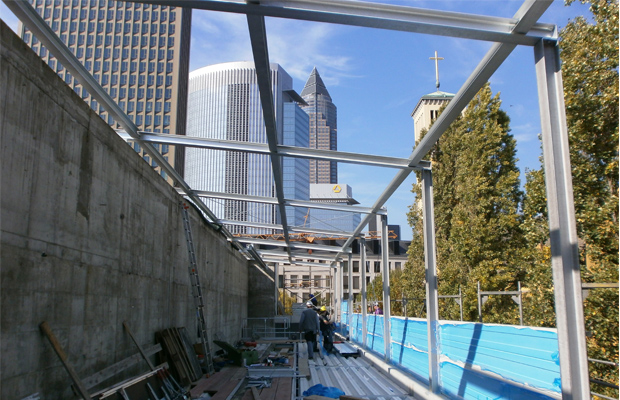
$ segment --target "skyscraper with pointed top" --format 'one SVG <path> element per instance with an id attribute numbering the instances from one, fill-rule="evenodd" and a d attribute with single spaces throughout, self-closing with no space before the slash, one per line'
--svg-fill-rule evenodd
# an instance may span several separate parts
<path id="1" fill-rule="evenodd" d="M 337 150 L 337 108 L 333 103 L 328 91 L 319 74 L 315 66 L 312 71 L 300 95 L 308 105 L 302 108 L 309 115 L 310 130 L 309 147 L 313 149 L 333 150 Z M 336 161 L 330 161 L 310 160 L 310 184 L 338 184 L 337 165 Z"/>

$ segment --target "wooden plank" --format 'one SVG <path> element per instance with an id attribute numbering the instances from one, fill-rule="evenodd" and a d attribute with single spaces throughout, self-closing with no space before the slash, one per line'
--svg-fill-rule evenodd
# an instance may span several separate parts
<path id="1" fill-rule="evenodd" d="M 291 399 L 292 391 L 292 378 L 287 378 L 284 377 L 280 378 L 275 378 L 278 380 L 277 385 L 277 390 L 275 394 L 274 400 L 287 400 Z"/>
<path id="2" fill-rule="evenodd" d="M 252 388 L 251 386 L 251 392 L 254 400 L 261 400 L 261 397 L 259 393 L 257 388 L 253 386 Z"/>
<path id="3" fill-rule="evenodd" d="M 83 380 L 84 386 L 88 389 L 95 387 L 95 386 L 132 366 L 138 363 L 142 360 L 142 355 L 137 353 L 116 363 L 88 377 Z M 162 350 L 161 344 L 156 344 L 145 349 L 144 352 L 148 357 Z"/>
<path id="4" fill-rule="evenodd" d="M 180 338 L 181 342 L 183 345 L 188 359 L 191 367 L 194 372 L 195 380 L 200 379 L 203 375 L 201 366 L 195 351 L 187 330 L 185 327 L 177 328 Z"/>
<path id="5" fill-rule="evenodd" d="M 211 398 L 211 400 L 228 400 L 230 395 L 235 393 L 244 380 L 244 379 L 233 378 L 221 387 Z"/>
<path id="6" fill-rule="evenodd" d="M 189 378 L 192 382 L 198 380 L 201 376 L 196 376 L 195 372 L 192 366 L 187 353 L 178 329 L 179 328 L 172 328 L 168 330 L 171 332 L 172 341 L 173 340 L 181 360 Z"/>
<path id="7" fill-rule="evenodd" d="M 123 321 L 123 326 L 127 332 L 138 349 L 140 353 L 149 366 L 149 367 L 153 372 L 155 369 L 155 367 L 146 355 L 142 348 L 138 342 L 135 338 L 126 321 Z"/>
<path id="8" fill-rule="evenodd" d="M 169 331 L 166 329 L 160 332 L 161 339 L 163 340 L 163 344 L 169 359 L 178 375 L 178 378 L 182 386 L 183 385 L 189 385 L 192 381 L 188 375 L 174 342 Z"/>
<path id="9" fill-rule="evenodd" d="M 229 381 L 233 380 L 237 381 L 244 378 L 246 374 L 246 368 L 230 367 L 229 368 L 225 368 L 209 377 L 199 380 L 196 386 L 189 391 L 192 398 L 196 398 L 205 392 L 216 392 L 222 389 Z"/>
<path id="10" fill-rule="evenodd" d="M 67 361 L 67 356 L 59 342 L 46 321 L 43 321 L 40 325 L 41 331 L 46 335 L 52 346 L 54 350 L 60 359 L 63 365 L 73 381 L 76 388 L 83 399 L 91 400 L 91 397 L 77 374 L 70 363 Z"/>

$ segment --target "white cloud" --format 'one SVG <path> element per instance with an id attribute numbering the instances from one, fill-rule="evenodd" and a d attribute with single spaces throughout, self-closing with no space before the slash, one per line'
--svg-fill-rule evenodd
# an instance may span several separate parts
<path id="1" fill-rule="evenodd" d="M 330 86 L 337 85 L 344 79 L 352 77 L 353 61 L 351 57 L 346 55 L 344 50 L 334 45 L 334 37 L 340 34 L 339 27 L 327 24 L 271 18 L 266 18 L 267 39 L 270 61 L 278 63 L 294 78 L 305 82 L 313 67 L 317 67 L 326 85 Z M 200 11 L 195 11 L 193 15 L 191 65 L 192 70 L 208 65 L 225 62 L 253 60 L 246 18 L 242 15 Z"/>

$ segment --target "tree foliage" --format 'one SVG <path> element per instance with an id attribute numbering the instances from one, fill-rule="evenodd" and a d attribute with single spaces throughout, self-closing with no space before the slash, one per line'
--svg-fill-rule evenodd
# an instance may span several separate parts
<path id="1" fill-rule="evenodd" d="M 618 81 L 618 3 L 613 0 L 594 0 L 590 2 L 591 22 L 584 17 L 579 17 L 569 23 L 560 33 L 561 57 L 571 161 L 577 230 L 580 241 L 582 281 L 601 283 L 618 281 Z M 538 306 L 531 311 L 529 323 L 550 326 L 555 322 L 546 315 L 553 306 L 551 271 L 549 250 L 544 241 L 547 234 L 547 206 L 544 194 L 544 171 L 538 170 L 528 172 L 526 188 L 527 195 L 524 207 L 528 244 L 539 249 L 528 275 L 528 284 L 545 294 L 537 297 Z M 589 358 L 618 362 L 618 289 L 592 289 L 584 302 L 586 329 L 589 333 L 587 340 Z M 590 366 L 591 377 L 612 383 L 618 384 L 618 368 L 593 362 Z M 594 384 L 593 391 L 617 397 L 619 391 Z"/>
<path id="2" fill-rule="evenodd" d="M 488 84 L 480 90 L 464 112 L 443 135 L 431 153 L 431 160 L 433 164 L 433 180 L 439 293 L 452 296 L 462 289 L 464 297 L 464 316 L 466 320 L 478 320 L 477 281 L 485 291 L 516 290 L 518 281 L 524 277 L 523 250 L 525 241 L 521 230 L 522 216 L 518 213 L 523 195 L 519 186 L 519 171 L 516 165 L 516 143 L 509 131 L 509 117 L 500 108 L 499 94 L 494 96 Z M 408 218 L 414 229 L 414 237 L 410 248 L 407 267 L 411 297 L 424 297 L 424 271 L 423 238 L 421 227 L 421 210 L 417 203 L 410 207 Z M 485 303 L 485 322 L 518 323 L 518 308 L 509 296 L 493 296 Z M 446 302 L 440 318 L 459 319 L 459 309 L 456 302 Z M 414 184 L 413 192 L 420 198 L 421 184 Z"/>

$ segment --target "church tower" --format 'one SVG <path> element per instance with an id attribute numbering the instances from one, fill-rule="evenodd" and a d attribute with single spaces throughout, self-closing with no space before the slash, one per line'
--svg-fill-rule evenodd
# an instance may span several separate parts
<path id="1" fill-rule="evenodd" d="M 420 132 L 424 129 L 430 127 L 433 121 L 438 118 L 438 113 L 442 106 L 450 102 L 455 95 L 453 94 L 444 92 L 439 90 L 440 86 L 438 72 L 438 61 L 443 59 L 443 57 L 438 57 L 436 50 L 435 53 L 435 57 L 428 58 L 435 61 L 436 73 L 436 91 L 428 94 L 421 97 L 411 114 L 414 121 L 414 131 L 416 145 L 420 139 Z"/>

